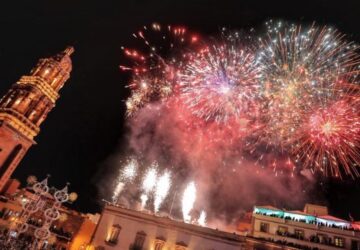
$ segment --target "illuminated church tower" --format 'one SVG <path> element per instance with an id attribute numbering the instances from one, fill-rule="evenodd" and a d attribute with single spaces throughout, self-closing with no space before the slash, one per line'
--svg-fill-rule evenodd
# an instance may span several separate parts
<path id="1" fill-rule="evenodd" d="M 34 137 L 39 133 L 41 124 L 46 118 L 50 110 L 55 106 L 55 102 L 59 97 L 58 93 L 70 75 L 72 64 L 70 57 L 74 50 L 72 47 L 68 47 L 62 52 L 50 58 L 40 59 L 36 67 L 32 69 L 30 75 L 22 76 L 20 80 L 14 84 L 4 97 L 0 101 L 0 191 L 2 190 L 23 157 L 31 145 L 35 144 Z"/>

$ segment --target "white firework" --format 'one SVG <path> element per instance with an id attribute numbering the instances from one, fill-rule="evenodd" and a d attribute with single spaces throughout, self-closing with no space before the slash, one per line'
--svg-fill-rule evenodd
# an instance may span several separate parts
<path id="1" fill-rule="evenodd" d="M 137 175 L 138 164 L 136 160 L 135 159 L 131 159 L 131 160 L 127 162 L 126 166 L 125 166 L 121 169 L 118 177 L 116 181 L 117 184 L 116 185 L 115 190 L 114 188 L 112 199 L 114 203 L 116 203 L 119 197 L 119 196 L 124 188 L 126 183 L 129 183 L 133 181 Z"/>
<path id="2" fill-rule="evenodd" d="M 171 184 L 171 176 L 169 172 L 165 172 L 162 176 L 159 177 L 156 185 L 155 194 L 155 198 L 154 205 L 155 213 L 158 212 L 161 205 L 164 200 L 168 194 Z"/>
<path id="3" fill-rule="evenodd" d="M 141 200 L 141 204 L 142 210 L 144 208 L 147 202 L 148 198 L 149 197 L 145 194 L 142 194 L 140 198 Z"/>
<path id="4" fill-rule="evenodd" d="M 198 224 L 202 226 L 206 226 L 206 216 L 207 216 L 205 211 L 203 209 L 200 214 L 200 216 L 198 220 Z"/>
<path id="5" fill-rule="evenodd" d="M 131 159 L 133 160 L 130 160 L 123 170 L 122 173 L 122 178 L 127 181 L 130 182 L 134 180 L 137 174 L 138 164 L 136 160 L 135 159 Z"/>
<path id="6" fill-rule="evenodd" d="M 143 180 L 142 187 L 143 191 L 144 191 L 141 197 L 142 208 L 144 208 L 147 202 L 150 193 L 153 192 L 154 188 L 156 184 L 157 174 L 157 163 L 154 163 L 148 171 L 147 171 Z"/>
<path id="7" fill-rule="evenodd" d="M 196 187 L 194 182 L 190 182 L 186 188 L 183 195 L 182 202 L 182 209 L 183 217 L 184 221 L 188 223 L 191 221 L 191 217 L 190 213 L 193 208 L 196 198 Z"/>
<path id="8" fill-rule="evenodd" d="M 156 183 L 157 175 L 157 165 L 153 164 L 152 166 L 147 172 L 144 178 L 142 185 L 142 187 L 145 192 L 146 193 L 150 193 L 154 188 Z"/>

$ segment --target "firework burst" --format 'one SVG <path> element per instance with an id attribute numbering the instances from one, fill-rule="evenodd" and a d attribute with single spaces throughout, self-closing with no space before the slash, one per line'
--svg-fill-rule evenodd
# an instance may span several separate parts
<path id="1" fill-rule="evenodd" d="M 262 132 L 266 143 L 280 148 L 295 158 L 301 168 L 310 168 L 334 176 L 340 176 L 344 173 L 350 175 L 358 175 L 356 170 L 359 162 L 355 148 L 359 147 L 357 132 L 360 125 L 357 121 L 359 114 L 350 109 L 351 103 L 357 103 L 360 97 L 355 83 L 358 79 L 359 62 L 358 47 L 351 42 L 346 41 L 341 33 L 334 29 L 326 27 L 317 27 L 313 25 L 309 28 L 293 25 L 287 26 L 280 23 L 275 25 L 271 24 L 268 27 L 268 37 L 261 41 L 259 60 L 263 65 L 262 93 L 265 101 L 263 119 L 265 126 Z M 336 148 L 334 143 L 338 144 Z"/>
<path id="2" fill-rule="evenodd" d="M 269 143 L 278 146 L 285 146 L 293 143 L 293 135 L 302 124 L 308 112 L 312 112 L 312 107 L 320 102 L 326 105 L 328 101 L 338 97 L 340 93 L 334 90 L 341 79 L 357 79 L 357 70 L 354 66 L 359 64 L 359 57 L 356 52 L 357 46 L 345 40 L 343 35 L 334 29 L 326 27 L 322 28 L 313 26 L 309 28 L 293 25 L 287 26 L 280 22 L 274 25 L 271 21 L 268 25 L 268 34 L 264 39 L 260 39 L 259 61 L 263 65 L 262 94 L 266 101 L 263 119 L 267 127 L 263 129 Z"/>
<path id="3" fill-rule="evenodd" d="M 359 176 L 358 166 L 360 165 L 360 157 L 358 150 L 360 147 L 360 117 L 359 110 L 360 99 L 344 99 L 335 102 L 331 105 L 324 107 L 320 107 L 310 114 L 306 121 L 304 126 L 301 131 L 293 152 L 305 168 L 310 168 L 321 171 L 326 175 L 330 175 L 340 177 L 344 174 L 354 176 Z"/>
<path id="4" fill-rule="evenodd" d="M 206 45 L 206 47 L 190 55 L 189 60 L 184 68 L 179 74 L 179 84 L 182 92 L 181 97 L 188 106 L 193 114 L 207 121 L 226 122 L 233 119 L 239 119 L 257 113 L 257 102 L 260 85 L 261 66 L 257 61 L 254 51 L 242 41 L 243 38 L 237 33 L 232 33 L 225 37 L 224 41 Z"/>

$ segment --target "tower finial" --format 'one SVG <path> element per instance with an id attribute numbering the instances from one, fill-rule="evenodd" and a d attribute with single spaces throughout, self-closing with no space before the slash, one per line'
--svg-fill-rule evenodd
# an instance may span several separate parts
<path id="1" fill-rule="evenodd" d="M 70 56 L 74 51 L 74 47 L 70 46 L 68 46 L 64 51 L 64 53 L 68 56 Z"/>

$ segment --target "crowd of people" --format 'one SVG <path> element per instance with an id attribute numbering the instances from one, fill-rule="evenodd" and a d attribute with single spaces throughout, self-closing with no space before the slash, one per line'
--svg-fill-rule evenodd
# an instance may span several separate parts
<path id="1" fill-rule="evenodd" d="M 314 215 L 314 219 L 307 219 L 309 220 L 304 219 L 300 219 L 295 217 L 287 216 L 280 215 L 276 213 L 266 213 L 256 212 L 256 214 L 267 216 L 274 217 L 286 220 L 290 220 L 292 221 L 299 222 L 303 223 L 316 225 L 320 227 L 324 227 L 335 228 L 345 230 L 357 231 L 358 232 L 360 231 L 360 227 L 354 227 L 350 224 L 352 223 L 348 223 L 348 226 L 343 223 L 340 224 L 334 223 L 330 221 L 327 223 L 328 222 L 324 222 L 323 223 L 324 219 L 319 219 L 315 216 Z"/>

